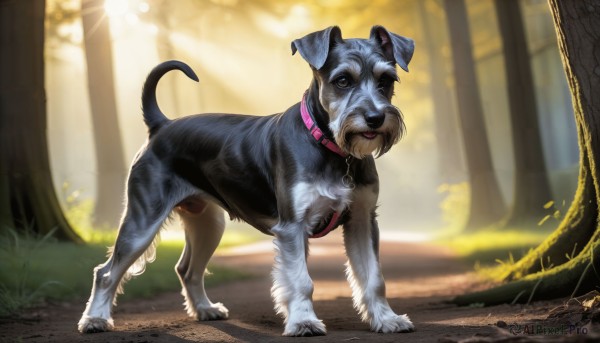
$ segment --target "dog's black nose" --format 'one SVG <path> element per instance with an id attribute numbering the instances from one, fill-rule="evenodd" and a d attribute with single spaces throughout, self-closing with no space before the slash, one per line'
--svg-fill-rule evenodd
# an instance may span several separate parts
<path id="1" fill-rule="evenodd" d="M 381 127 L 385 119 L 385 114 L 383 113 L 373 112 L 369 112 L 365 114 L 365 120 L 370 129 L 375 129 Z"/>

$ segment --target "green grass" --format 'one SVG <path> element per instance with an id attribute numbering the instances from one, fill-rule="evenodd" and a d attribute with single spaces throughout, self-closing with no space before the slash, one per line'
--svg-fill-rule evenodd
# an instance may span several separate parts
<path id="1" fill-rule="evenodd" d="M 79 299 L 87 299 L 92 285 L 92 268 L 106 260 L 108 234 L 102 234 L 98 241 L 81 244 L 58 242 L 49 237 L 39 237 L 18 235 L 10 229 L 0 237 L 0 317 L 15 315 L 27 308 L 48 301 Z M 183 241 L 168 239 L 159 244 L 157 251 L 157 260 L 147 265 L 145 273 L 134 278 L 125 285 L 125 294 L 118 299 L 127 299 L 152 296 L 161 292 L 179 290 L 181 285 L 173 269 L 183 249 Z M 208 286 L 233 280 L 238 280 L 250 276 L 244 272 L 214 265 L 210 265 L 208 270 L 212 273 L 205 278 Z M 221 248 L 250 242 L 256 239 L 253 235 L 240 234 L 236 229 L 223 237 Z"/>
<path id="2" fill-rule="evenodd" d="M 438 239 L 435 243 L 449 248 L 460 258 L 465 261 L 474 265 L 474 269 L 482 278 L 490 280 L 501 281 L 503 275 L 522 257 L 538 245 L 551 234 L 552 230 L 548 227 L 542 228 L 536 225 L 532 225 L 521 228 L 496 228 L 492 227 L 481 229 L 475 232 L 456 234 Z"/>
<path id="3" fill-rule="evenodd" d="M 493 262 L 499 259 L 509 258 L 510 253 L 515 259 L 525 253 L 531 248 L 536 246 L 540 243 L 551 233 L 545 230 L 519 229 L 499 229 L 489 228 L 471 233 L 463 233 L 452 237 L 448 237 L 440 240 L 439 243 L 451 248 L 458 256 L 470 261 L 478 261 L 482 263 L 486 263 Z"/>

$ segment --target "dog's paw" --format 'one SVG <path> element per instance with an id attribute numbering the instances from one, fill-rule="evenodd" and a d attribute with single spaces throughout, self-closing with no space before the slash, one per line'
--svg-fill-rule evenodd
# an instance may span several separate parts
<path id="1" fill-rule="evenodd" d="M 304 337 L 315 336 L 321 336 L 326 335 L 326 329 L 324 324 L 319 320 L 313 321 L 308 320 L 295 323 L 288 323 L 282 336 Z"/>
<path id="2" fill-rule="evenodd" d="M 78 330 L 82 333 L 92 333 L 105 332 L 110 330 L 114 327 L 112 319 L 107 319 L 96 317 L 83 316 L 80 320 L 78 324 Z"/>
<path id="3" fill-rule="evenodd" d="M 406 314 L 402 315 L 397 315 L 393 312 L 384 316 L 379 320 L 373 320 L 371 324 L 371 330 L 375 332 L 386 333 L 400 333 L 413 332 L 415 328 L 413 324 L 409 318 Z"/>
<path id="4" fill-rule="evenodd" d="M 196 319 L 200 321 L 217 320 L 228 319 L 229 310 L 221 303 L 215 303 L 208 307 L 198 307 L 196 310 Z"/>

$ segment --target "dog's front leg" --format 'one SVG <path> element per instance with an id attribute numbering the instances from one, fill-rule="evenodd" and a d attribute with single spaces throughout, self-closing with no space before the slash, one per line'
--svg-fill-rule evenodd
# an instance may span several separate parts
<path id="1" fill-rule="evenodd" d="M 274 242 L 276 251 L 275 262 L 273 272 L 273 285 L 271 291 L 277 313 L 283 315 L 285 324 L 284 336 L 314 336 L 326 334 L 325 325 L 319 320 L 314 312 L 312 303 L 313 283 L 308 273 L 306 260 L 308 253 L 308 240 L 307 235 L 301 224 L 284 224 L 280 223 L 271 230 L 275 236 Z"/>
<path id="2" fill-rule="evenodd" d="M 385 333 L 398 332 L 408 332 L 413 331 L 414 327 L 408 316 L 394 313 L 385 297 L 385 285 L 380 266 L 378 253 L 379 247 L 379 231 L 375 215 L 375 211 L 377 195 L 374 189 L 366 187 L 355 191 L 357 196 L 351 206 L 351 219 L 344 227 L 344 241 L 348 260 L 346 274 L 352 289 L 354 305 L 358 311 L 363 321 L 369 323 L 372 331 Z"/>

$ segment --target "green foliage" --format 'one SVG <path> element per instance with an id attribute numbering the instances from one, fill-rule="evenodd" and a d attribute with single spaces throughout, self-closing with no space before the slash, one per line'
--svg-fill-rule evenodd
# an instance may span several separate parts
<path id="1" fill-rule="evenodd" d="M 448 233 L 457 233 L 463 230 L 468 218 L 470 201 L 470 186 L 468 182 L 461 182 L 463 183 L 451 184 L 444 183 L 438 187 L 437 192 L 446 196 L 440 203 L 440 208 L 442 212 L 442 219 L 445 224 L 444 231 Z"/>
<path id="2" fill-rule="evenodd" d="M 543 226 L 549 219 L 553 218 L 559 221 L 561 220 L 563 215 L 560 209 L 555 209 L 552 213 L 545 216 L 538 222 L 538 226 Z M 549 201 L 542 207 L 547 210 L 551 210 L 555 207 L 555 202 L 553 201 Z M 563 199 L 562 206 L 563 211 L 565 207 L 565 202 Z"/>
<path id="3" fill-rule="evenodd" d="M 31 261 L 27 258 L 22 258 L 31 250 L 37 250 L 49 240 L 53 232 L 51 232 L 44 236 L 35 236 L 31 230 L 25 229 L 20 237 L 13 229 L 7 229 L 2 232 L 0 239 L 0 261 L 3 261 L 0 271 L 0 317 L 8 316 L 41 300 L 44 290 L 59 283 L 53 280 L 31 283 Z"/>
<path id="4" fill-rule="evenodd" d="M 92 226 L 92 218 L 94 206 L 94 202 L 90 199 L 83 199 L 81 190 L 71 190 L 68 182 L 64 182 L 62 189 L 65 207 L 63 210 L 65 217 L 73 229 L 85 242 L 89 242 L 107 244 L 112 244 L 116 237 L 117 231 L 113 228 L 104 227 L 100 228 Z"/>
<path id="5" fill-rule="evenodd" d="M 547 237 L 550 232 L 533 225 L 530 227 L 512 228 L 496 227 L 489 227 L 476 232 L 460 234 L 438 240 L 438 244 L 448 247 L 464 260 L 474 263 L 475 269 L 479 275 L 485 278 L 500 281 L 504 276 L 506 271 L 510 270 L 518 260 L 534 247 L 538 245 Z"/>

